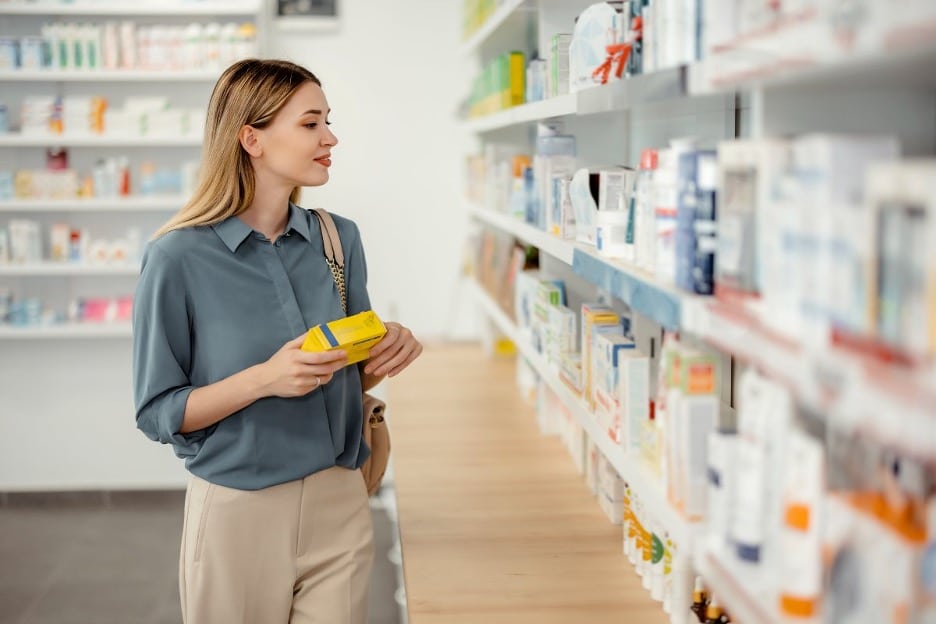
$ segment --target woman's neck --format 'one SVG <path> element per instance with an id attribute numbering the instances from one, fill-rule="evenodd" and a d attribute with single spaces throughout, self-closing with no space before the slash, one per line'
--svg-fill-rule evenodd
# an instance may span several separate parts
<path id="1" fill-rule="evenodd" d="M 285 232 L 289 217 L 289 199 L 292 189 L 264 190 L 257 186 L 253 203 L 238 217 L 254 230 L 266 236 L 270 241 L 274 241 Z"/>

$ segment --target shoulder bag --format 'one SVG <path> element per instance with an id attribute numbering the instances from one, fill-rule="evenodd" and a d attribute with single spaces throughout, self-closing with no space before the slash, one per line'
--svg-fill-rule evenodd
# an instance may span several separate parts
<path id="1" fill-rule="evenodd" d="M 365 392 L 363 396 L 363 438 L 372 453 L 361 469 L 369 495 L 374 495 L 379 488 L 387 467 L 390 451 L 390 439 L 389 432 L 384 416 L 387 404 Z M 316 209 L 311 211 L 319 220 L 326 260 L 339 292 L 343 311 L 347 315 L 347 294 L 344 271 L 344 257 L 341 243 L 335 223 L 330 214 L 322 209 Z"/>

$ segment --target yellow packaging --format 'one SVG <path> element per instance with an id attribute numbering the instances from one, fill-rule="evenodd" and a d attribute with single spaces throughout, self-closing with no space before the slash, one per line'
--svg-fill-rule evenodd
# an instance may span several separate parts
<path id="1" fill-rule="evenodd" d="M 314 352 L 337 350 L 346 350 L 348 358 L 348 364 L 352 364 L 368 359 L 370 349 L 382 339 L 387 331 L 384 325 L 374 311 L 367 311 L 358 314 L 315 326 L 309 330 L 306 339 L 301 347 L 303 351 Z"/>

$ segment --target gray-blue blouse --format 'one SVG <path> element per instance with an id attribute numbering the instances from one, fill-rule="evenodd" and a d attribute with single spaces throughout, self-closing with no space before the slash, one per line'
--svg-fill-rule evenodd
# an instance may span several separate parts
<path id="1" fill-rule="evenodd" d="M 336 373 L 331 383 L 299 398 L 264 397 L 206 429 L 184 434 L 179 432 L 189 394 L 195 388 L 212 384 L 270 358 L 284 343 L 303 334 L 309 327 L 344 316 L 336 285 L 325 260 L 320 227 L 316 216 L 290 203 L 287 231 L 273 243 L 234 216 L 216 225 L 187 228 L 168 233 L 146 246 L 133 311 L 133 379 L 137 426 L 150 439 L 172 445 L 191 473 L 225 487 L 254 490 L 298 479 L 333 466 L 359 468 L 370 454 L 362 438 L 362 388 L 358 366 L 352 365 Z M 366 263 L 358 229 L 352 221 L 334 215 L 344 251 L 349 315 L 371 309 L 366 287 Z"/>

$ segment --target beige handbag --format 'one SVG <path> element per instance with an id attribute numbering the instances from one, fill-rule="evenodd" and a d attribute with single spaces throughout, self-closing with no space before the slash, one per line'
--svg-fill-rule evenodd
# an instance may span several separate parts
<path id="1" fill-rule="evenodd" d="M 361 469 L 369 495 L 374 495 L 379 488 L 386 471 L 390 453 L 390 436 L 384 417 L 386 406 L 384 402 L 364 392 L 363 397 L 363 438 L 372 453 Z M 341 243 L 335 223 L 327 211 L 320 209 L 311 210 L 319 220 L 321 227 L 325 257 L 339 291 L 343 310 L 347 315 L 347 295 L 344 272 L 344 257 Z"/>

